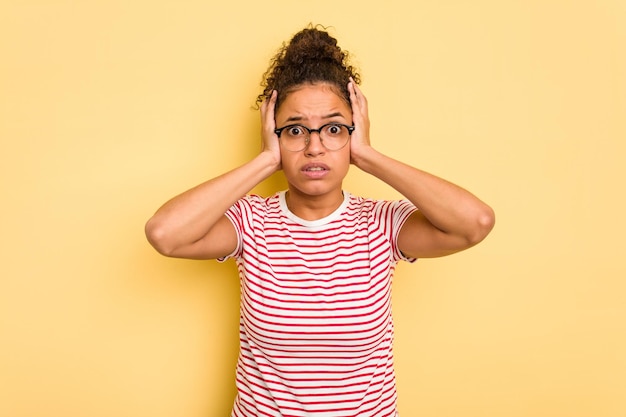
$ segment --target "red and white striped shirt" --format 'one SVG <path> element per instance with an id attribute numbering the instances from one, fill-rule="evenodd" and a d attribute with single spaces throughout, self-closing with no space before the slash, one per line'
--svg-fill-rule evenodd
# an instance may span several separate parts
<path id="1" fill-rule="evenodd" d="M 393 324 L 391 312 L 391 279 L 398 260 L 414 261 L 403 256 L 397 246 L 397 236 L 406 219 L 416 208 L 408 201 L 379 201 L 353 196 L 344 191 L 344 202 L 336 211 L 323 219 L 308 221 L 299 218 L 287 209 L 284 191 L 270 197 L 248 196 L 237 202 L 226 214 L 234 225 L 238 236 L 238 246 L 234 253 L 223 259 L 234 257 L 238 267 L 241 289 L 240 320 L 240 349 L 236 373 L 237 394 L 231 417 L 290 416 L 338 417 L 343 416 L 397 417 L 395 378 L 393 366 Z"/>

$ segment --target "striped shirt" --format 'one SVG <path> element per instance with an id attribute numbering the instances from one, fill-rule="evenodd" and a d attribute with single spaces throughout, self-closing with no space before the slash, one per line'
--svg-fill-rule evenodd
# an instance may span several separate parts
<path id="1" fill-rule="evenodd" d="M 391 279 L 398 260 L 415 261 L 403 256 L 397 246 L 397 236 L 406 219 L 416 208 L 408 201 L 380 201 L 353 196 L 345 191 L 343 204 L 334 212 L 323 219 L 308 221 L 296 216 L 287 209 L 284 191 L 270 197 L 248 196 L 238 201 L 226 214 L 236 229 L 239 244 L 234 252 L 220 261 L 232 257 L 236 259 L 241 285 L 240 320 L 240 348 L 236 372 L 237 393 L 231 417 L 282 416 L 304 416 L 327 417 L 356 416 L 397 417 L 395 377 L 393 366 L 393 324 L 391 312 Z"/>

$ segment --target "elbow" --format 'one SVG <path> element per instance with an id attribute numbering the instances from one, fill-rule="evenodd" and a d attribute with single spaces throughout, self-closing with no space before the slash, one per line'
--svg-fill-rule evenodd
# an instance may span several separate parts
<path id="1" fill-rule="evenodd" d="M 495 225 L 495 213 L 491 207 L 485 205 L 485 207 L 476 215 L 475 220 L 475 226 L 472 233 L 467 237 L 469 246 L 473 246 L 479 243 L 486 238 L 491 231 Z"/>
<path id="2" fill-rule="evenodd" d="M 170 257 L 173 256 L 174 249 L 171 243 L 167 233 L 166 228 L 157 221 L 153 217 L 146 223 L 145 228 L 145 234 L 148 241 L 155 250 L 162 255 Z"/>

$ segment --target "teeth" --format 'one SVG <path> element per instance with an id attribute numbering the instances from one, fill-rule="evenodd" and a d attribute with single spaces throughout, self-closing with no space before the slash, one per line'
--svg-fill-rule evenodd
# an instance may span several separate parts
<path id="1" fill-rule="evenodd" d="M 324 169 L 320 167 L 311 167 L 313 168 L 308 168 L 307 171 L 323 171 Z"/>

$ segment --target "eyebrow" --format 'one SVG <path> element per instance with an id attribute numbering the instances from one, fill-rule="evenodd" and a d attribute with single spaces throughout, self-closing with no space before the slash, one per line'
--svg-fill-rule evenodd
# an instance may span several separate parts
<path id="1" fill-rule="evenodd" d="M 321 119 L 328 119 L 336 117 L 344 117 L 342 113 L 340 112 L 335 112 L 321 117 L 323 118 Z M 286 122 L 301 121 L 305 118 L 302 116 L 292 116 L 288 118 L 287 118 Z"/>

